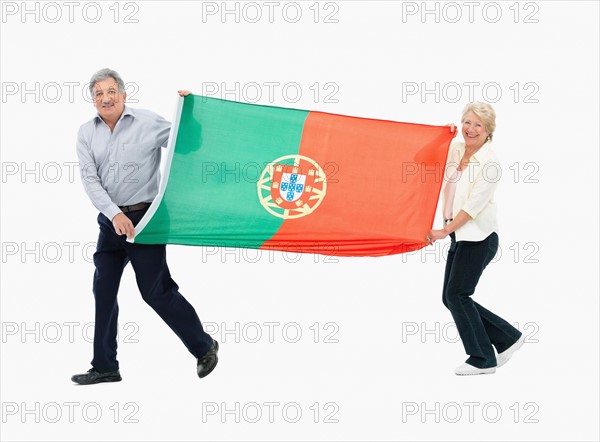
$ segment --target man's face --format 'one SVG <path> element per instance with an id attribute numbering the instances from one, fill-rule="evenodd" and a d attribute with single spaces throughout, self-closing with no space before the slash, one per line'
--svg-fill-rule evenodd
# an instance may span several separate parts
<path id="1" fill-rule="evenodd" d="M 94 100 L 95 106 L 98 112 L 103 119 L 111 121 L 116 121 L 123 112 L 126 98 L 126 92 L 119 92 L 117 82 L 112 78 L 94 83 Z"/>

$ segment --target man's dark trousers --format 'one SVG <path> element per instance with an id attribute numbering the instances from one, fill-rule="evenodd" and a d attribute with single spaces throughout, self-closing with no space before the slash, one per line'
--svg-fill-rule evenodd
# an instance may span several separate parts
<path id="1" fill-rule="evenodd" d="M 214 341 L 203 329 L 200 319 L 192 306 L 178 291 L 178 287 L 171 277 L 166 260 L 166 245 L 149 245 L 130 243 L 126 241 L 126 236 L 116 234 L 112 221 L 100 212 L 98 219 L 100 230 L 94 261 L 96 267 L 93 284 L 93 291 L 95 299 L 95 323 L 93 368 L 102 373 L 119 369 L 117 358 L 118 305 L 117 295 L 123 270 L 129 261 L 132 265 L 136 276 L 137 285 L 145 302 L 151 306 L 183 342 L 190 352 L 197 358 L 204 356 Z M 141 220 L 146 210 L 126 212 L 135 226 Z"/>

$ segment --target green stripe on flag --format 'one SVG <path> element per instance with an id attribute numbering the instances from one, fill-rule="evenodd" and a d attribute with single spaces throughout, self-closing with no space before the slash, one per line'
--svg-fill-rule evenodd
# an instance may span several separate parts
<path id="1" fill-rule="evenodd" d="M 257 182 L 265 166 L 281 156 L 298 154 L 299 147 L 307 111 L 247 104 L 199 96 L 189 95 L 184 100 L 166 188 L 161 202 L 149 222 L 135 238 L 135 242 L 148 244 L 165 243 L 192 245 L 207 245 L 258 248 L 275 234 L 284 220 L 268 213 L 259 202 L 257 191 Z M 196 231 L 201 227 L 201 237 Z"/>

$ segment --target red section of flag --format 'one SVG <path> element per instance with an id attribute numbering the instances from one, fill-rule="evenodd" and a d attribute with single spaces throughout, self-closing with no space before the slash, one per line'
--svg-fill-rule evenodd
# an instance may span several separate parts
<path id="1" fill-rule="evenodd" d="M 327 176 L 326 192 L 320 205 L 310 214 L 285 221 L 275 235 L 261 247 L 340 256 L 379 256 L 407 252 L 425 247 L 425 237 L 432 226 L 443 178 L 448 149 L 452 138 L 449 128 L 445 126 L 431 126 L 358 118 L 315 112 L 311 112 L 305 121 L 299 154 L 317 162 Z"/>

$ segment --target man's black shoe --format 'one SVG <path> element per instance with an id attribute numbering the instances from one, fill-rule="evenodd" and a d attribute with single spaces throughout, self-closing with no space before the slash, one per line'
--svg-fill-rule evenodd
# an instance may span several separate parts
<path id="1" fill-rule="evenodd" d="M 98 372 L 95 368 L 91 368 L 87 373 L 81 374 L 72 375 L 71 380 L 74 382 L 83 385 L 87 385 L 99 383 L 104 382 L 118 382 L 122 380 L 119 370 L 108 372 L 102 373 Z"/>
<path id="2" fill-rule="evenodd" d="M 212 372 L 216 366 L 218 362 L 218 358 L 217 354 L 219 349 L 219 345 L 217 341 L 213 339 L 213 344 L 209 350 L 202 358 L 198 359 L 197 364 L 197 373 L 200 378 L 202 378 L 206 376 Z"/>

